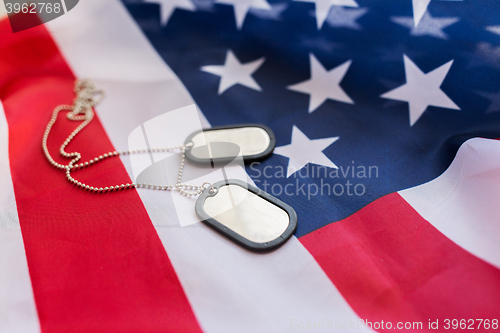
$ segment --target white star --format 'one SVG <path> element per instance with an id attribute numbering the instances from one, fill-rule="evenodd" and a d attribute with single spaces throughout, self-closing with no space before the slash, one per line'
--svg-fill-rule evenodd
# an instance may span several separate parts
<path id="1" fill-rule="evenodd" d="M 272 8 L 269 3 L 265 0 L 217 0 L 216 3 L 231 5 L 234 7 L 234 10 L 237 28 L 241 29 L 242 26 L 250 7 L 259 9 L 272 10 Z"/>
<path id="2" fill-rule="evenodd" d="M 414 23 L 414 27 L 418 26 L 426 11 L 431 0 L 412 0 L 413 11 Z"/>
<path id="3" fill-rule="evenodd" d="M 213 65 L 201 67 L 201 70 L 221 77 L 218 93 L 221 94 L 226 90 L 234 85 L 239 84 L 258 91 L 262 90 L 260 86 L 256 82 L 251 75 L 265 62 L 265 58 L 261 58 L 244 64 L 240 63 L 231 50 L 228 50 L 227 53 L 225 63 L 224 65 Z"/>
<path id="4" fill-rule="evenodd" d="M 358 7 L 358 4 L 353 0 L 295 0 L 293 1 L 306 2 L 315 3 L 316 18 L 317 22 L 317 26 L 318 30 L 321 28 L 329 13 L 332 6 Z"/>
<path id="5" fill-rule="evenodd" d="M 348 61 L 328 71 L 327 71 L 311 52 L 310 56 L 311 70 L 311 79 L 289 86 L 286 88 L 294 91 L 310 94 L 309 113 L 311 113 L 321 105 L 325 100 L 330 99 L 352 104 L 354 104 L 353 100 L 348 96 L 340 86 L 340 82 L 342 81 L 352 62 L 351 60 Z"/>
<path id="6" fill-rule="evenodd" d="M 322 151 L 340 138 L 338 137 L 327 138 L 310 140 L 307 136 L 294 125 L 292 132 L 291 144 L 275 148 L 274 153 L 289 158 L 289 161 L 287 171 L 287 178 L 297 171 L 301 169 L 309 163 L 320 165 L 333 168 L 338 168 Z"/>
<path id="7" fill-rule="evenodd" d="M 213 11 L 214 3 L 215 0 L 191 0 L 191 1 L 195 6 L 197 11 L 204 11 L 211 12 Z"/>
<path id="8" fill-rule="evenodd" d="M 414 23 L 414 25 L 415 29 L 419 24 L 423 17 L 425 12 L 426 12 L 428 7 L 431 0 L 412 0 Z M 461 0 L 441 0 L 444 1 L 463 1 Z"/>
<path id="9" fill-rule="evenodd" d="M 478 92 L 478 94 L 490 100 L 491 102 L 490 106 L 489 107 L 486 112 L 487 113 L 491 113 L 500 111 L 500 91 L 495 93 L 487 92 Z"/>
<path id="10" fill-rule="evenodd" d="M 440 88 L 453 63 L 453 60 L 426 74 L 425 74 L 404 54 L 404 63 L 407 83 L 380 96 L 384 98 L 408 102 L 409 104 L 410 122 L 410 126 L 414 125 L 429 106 L 433 106 L 461 110 Z"/>
<path id="11" fill-rule="evenodd" d="M 486 42 L 481 42 L 477 44 L 475 52 L 466 54 L 470 61 L 467 67 L 471 68 L 483 66 L 491 66 L 496 68 L 500 68 L 500 46 L 494 46 Z"/>
<path id="12" fill-rule="evenodd" d="M 286 3 L 273 3 L 275 4 L 271 4 L 271 10 L 266 10 L 262 9 L 252 8 L 249 9 L 250 13 L 251 13 L 261 19 L 267 19 L 271 20 L 280 21 L 281 19 L 281 14 L 288 8 L 288 4 Z"/>
<path id="13" fill-rule="evenodd" d="M 176 8 L 179 8 L 191 11 L 194 11 L 196 8 L 192 2 L 188 0 L 145 0 L 145 2 L 150 3 L 157 3 L 160 5 L 161 21 L 162 25 L 166 25 L 169 19 Z"/>
<path id="14" fill-rule="evenodd" d="M 393 17 L 390 19 L 394 22 L 410 29 L 410 34 L 414 36 L 421 36 L 426 35 L 438 38 L 444 39 L 448 39 L 448 35 L 441 30 L 459 21 L 459 18 L 435 18 L 431 16 L 427 11 L 423 16 L 419 25 L 416 28 L 413 24 L 413 19 L 410 17 Z"/>
<path id="15" fill-rule="evenodd" d="M 358 18 L 364 15 L 369 11 L 365 8 L 353 9 L 348 10 L 342 7 L 333 7 L 327 17 L 326 21 L 330 26 L 335 27 L 343 27 L 352 29 L 357 30 L 361 30 L 361 25 L 356 22 Z"/>
<path id="16" fill-rule="evenodd" d="M 489 26 L 485 29 L 488 31 L 495 34 L 500 35 L 500 26 Z"/>

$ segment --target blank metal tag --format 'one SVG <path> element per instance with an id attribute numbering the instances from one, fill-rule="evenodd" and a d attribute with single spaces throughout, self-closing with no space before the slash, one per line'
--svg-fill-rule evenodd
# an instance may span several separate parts
<path id="1" fill-rule="evenodd" d="M 258 124 L 233 125 L 232 126 L 216 127 L 195 132 L 187 138 L 186 144 L 193 142 L 192 148 L 186 151 L 186 158 L 193 162 L 205 164 L 214 163 L 229 163 L 235 159 L 235 150 L 231 148 L 235 145 L 239 147 L 238 153 L 240 153 L 246 163 L 249 163 L 266 158 L 273 152 L 276 143 L 274 133 L 269 127 Z M 214 150 L 212 147 L 219 143 L 219 149 Z"/>
<path id="2" fill-rule="evenodd" d="M 213 193 L 211 188 L 207 188 L 196 201 L 195 211 L 199 218 L 206 224 L 220 233 L 244 247 L 250 250 L 260 252 L 272 250 L 284 244 L 293 234 L 297 226 L 297 217 L 293 208 L 267 193 L 257 188 L 239 180 L 227 180 L 215 183 Z"/>

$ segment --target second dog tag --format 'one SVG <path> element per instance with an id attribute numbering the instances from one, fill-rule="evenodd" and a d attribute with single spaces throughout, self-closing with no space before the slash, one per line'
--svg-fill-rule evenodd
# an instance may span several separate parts
<path id="1" fill-rule="evenodd" d="M 269 127 L 258 124 L 247 124 L 245 125 L 236 125 L 232 126 L 216 127 L 196 132 L 190 135 L 186 141 L 187 145 L 190 141 L 194 146 L 186 151 L 186 158 L 192 162 L 203 163 L 228 163 L 235 159 L 235 152 L 234 145 L 239 146 L 239 152 L 247 164 L 267 157 L 273 152 L 276 143 L 274 133 Z M 219 149 L 211 149 L 216 146 Z"/>
<path id="2" fill-rule="evenodd" d="M 220 233 L 249 250 L 262 252 L 272 250 L 282 245 L 291 237 L 297 226 L 297 217 L 293 208 L 267 193 L 257 188 L 239 180 L 225 180 L 214 184 L 212 188 L 208 187 L 196 201 L 195 211 L 199 218 L 206 224 Z"/>

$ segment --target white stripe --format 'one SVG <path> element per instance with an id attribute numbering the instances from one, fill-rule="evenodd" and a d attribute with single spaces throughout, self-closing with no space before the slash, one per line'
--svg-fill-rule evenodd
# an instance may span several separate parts
<path id="1" fill-rule="evenodd" d="M 2 19 L 7 17 L 7 12 L 5 6 L 4 1 L 0 1 L 0 20 L 2 20 Z"/>
<path id="2" fill-rule="evenodd" d="M 197 224 L 182 229 L 172 213 L 172 204 L 164 192 L 141 190 L 140 194 L 179 278 L 201 327 L 207 332 L 273 332 L 296 331 L 293 325 L 302 322 L 355 322 L 359 319 L 313 258 L 295 237 L 283 247 L 272 254 L 259 255 L 248 252 L 230 242 L 205 226 Z M 49 23 L 54 37 L 65 57 L 78 77 L 90 77 L 108 92 L 108 97 L 98 108 L 99 116 L 114 145 L 119 149 L 127 149 L 127 137 L 134 129 L 148 120 L 172 110 L 192 104 L 193 100 L 180 82 L 157 54 L 130 16 L 118 1 L 87 0 L 80 2 L 77 10 L 71 11 L 63 17 Z M 188 214 L 194 214 L 194 208 Z M 181 135 L 180 142 L 185 140 Z"/>
<path id="3" fill-rule="evenodd" d="M 471 253 L 495 266 L 500 268 L 500 215 L 499 211 L 500 203 L 500 141 L 475 138 L 467 141 L 461 146 L 454 160 L 448 169 L 440 176 L 434 180 L 425 184 L 399 192 L 402 197 L 425 219 L 454 242 Z"/>
<path id="4" fill-rule="evenodd" d="M 6 120 L 2 103 L 0 102 L 0 215 L 0 332 L 39 332 L 40 328 L 32 288 L 20 225 L 17 210 L 10 170 L 8 150 L 8 125 Z"/>

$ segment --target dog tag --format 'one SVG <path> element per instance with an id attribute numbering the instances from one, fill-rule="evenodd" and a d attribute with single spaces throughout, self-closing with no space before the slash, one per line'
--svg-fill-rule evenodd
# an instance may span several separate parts
<path id="1" fill-rule="evenodd" d="M 195 209 L 197 215 L 203 222 L 223 235 L 247 249 L 260 252 L 273 250 L 285 243 L 293 234 L 297 226 L 297 217 L 293 208 L 267 193 L 253 186 L 239 180 L 226 180 L 215 183 L 213 190 L 209 187 L 197 198 Z"/>
<path id="2" fill-rule="evenodd" d="M 257 124 L 216 127 L 195 132 L 187 138 L 186 143 L 192 142 L 193 146 L 186 151 L 186 158 L 192 162 L 201 163 L 227 163 L 232 161 L 235 157 L 234 145 L 239 146 L 239 152 L 244 159 L 245 163 L 249 163 L 266 158 L 273 152 L 276 143 L 274 134 L 272 130 L 266 126 Z M 218 149 L 211 149 L 211 147 L 218 143 Z"/>

